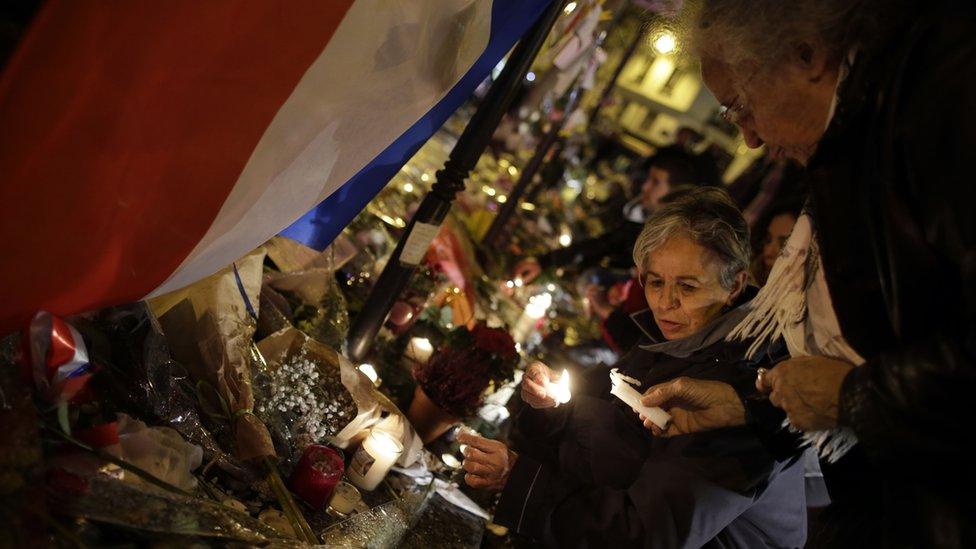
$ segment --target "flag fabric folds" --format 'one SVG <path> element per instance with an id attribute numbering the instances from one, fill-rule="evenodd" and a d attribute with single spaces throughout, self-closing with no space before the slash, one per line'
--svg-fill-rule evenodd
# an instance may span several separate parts
<path id="1" fill-rule="evenodd" d="M 0 76 L 0 228 L 5 241 L 0 257 L 0 334 L 24 326 L 39 308 L 65 315 L 169 292 L 212 274 L 280 232 L 320 247 L 327 244 L 459 105 L 540 14 L 549 0 L 299 0 L 258 2 L 235 0 L 101 3 L 52 0 L 42 8 Z"/>

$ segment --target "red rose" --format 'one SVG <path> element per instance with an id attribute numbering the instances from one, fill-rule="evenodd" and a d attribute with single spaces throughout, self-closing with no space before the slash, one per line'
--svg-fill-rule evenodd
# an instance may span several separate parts
<path id="1" fill-rule="evenodd" d="M 515 343 L 511 336 L 506 332 L 500 329 L 490 328 L 479 324 L 474 331 L 476 346 L 481 349 L 498 355 L 507 360 L 514 358 L 516 354 Z"/>

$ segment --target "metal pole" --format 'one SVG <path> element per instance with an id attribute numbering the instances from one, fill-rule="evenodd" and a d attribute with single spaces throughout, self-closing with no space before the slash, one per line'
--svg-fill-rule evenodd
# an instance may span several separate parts
<path id="1" fill-rule="evenodd" d="M 575 109 L 581 95 L 580 81 L 578 78 L 570 92 L 561 119 L 552 122 L 550 128 L 538 145 L 533 155 L 522 171 L 519 178 L 499 212 L 493 220 L 482 241 L 485 246 L 499 246 L 503 245 L 502 236 L 506 226 L 517 208 L 524 193 L 541 166 L 548 152 L 559 138 L 559 133 L 564 126 L 566 121 Z"/>
<path id="2" fill-rule="evenodd" d="M 566 121 L 575 109 L 582 96 L 581 81 L 582 76 L 578 76 L 568 95 L 563 117 L 559 120 L 552 123 L 550 129 L 537 146 L 533 156 L 523 169 L 519 179 L 510 193 L 507 200 L 494 219 L 482 241 L 484 245 L 500 247 L 503 243 L 503 236 L 506 226 L 517 208 L 522 197 L 534 178 L 549 151 L 559 138 L 559 133 L 562 129 Z M 613 18 L 590 47 L 588 55 L 592 55 L 603 45 L 609 33 L 621 20 L 627 2 L 615 13 Z M 619 75 L 619 66 L 614 76 Z"/>
<path id="3" fill-rule="evenodd" d="M 621 60 L 602 92 L 599 100 L 591 112 L 588 119 L 588 127 L 591 127 L 598 116 L 603 105 L 609 98 L 623 70 L 632 56 L 633 56 L 641 42 L 644 35 L 644 28 L 639 28 L 634 39 L 625 52 Z M 623 13 L 625 6 L 622 6 L 619 13 Z"/>
<path id="4" fill-rule="evenodd" d="M 483 153 L 491 136 L 520 89 L 525 76 L 562 8 L 563 0 L 554 0 L 527 34 L 520 41 L 509 57 L 504 68 L 462 133 L 443 168 L 436 173 L 436 181 L 414 215 L 351 328 L 348 338 L 348 354 L 353 361 L 360 361 L 365 357 L 393 304 L 403 291 L 448 212 L 457 193 L 464 190 L 464 181 Z"/>

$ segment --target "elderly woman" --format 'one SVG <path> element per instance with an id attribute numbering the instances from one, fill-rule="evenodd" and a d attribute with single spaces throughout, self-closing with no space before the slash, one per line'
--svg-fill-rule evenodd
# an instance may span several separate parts
<path id="1" fill-rule="evenodd" d="M 729 385 L 684 380 L 651 388 L 644 402 L 669 407 L 677 421 L 663 435 L 748 423 L 781 456 L 809 441 L 819 449 L 833 508 L 826 511 L 823 542 L 832 546 L 975 546 L 976 521 L 972 520 L 972 465 L 965 434 L 973 431 L 971 402 L 976 390 L 976 222 L 971 152 L 976 145 L 976 13 L 973 2 L 935 1 L 920 5 L 888 0 L 686 0 L 685 5 L 689 48 L 700 57 L 703 80 L 725 107 L 725 116 L 740 127 L 746 142 L 798 160 L 806 166 L 811 195 L 807 211 L 801 215 L 749 317 L 735 333 L 748 336 L 784 335 L 792 356 L 756 380 L 767 401 Z M 799 438 L 779 428 L 785 416 L 804 436 Z"/>
<path id="2" fill-rule="evenodd" d="M 738 427 L 670 439 L 657 439 L 643 429 L 637 413 L 609 394 L 609 368 L 593 369 L 574 389 L 570 403 L 556 407 L 545 386 L 554 376 L 546 365 L 534 363 L 523 378 L 522 399 L 531 406 L 519 415 L 517 429 L 532 443 L 513 453 L 501 442 L 463 435 L 467 484 L 502 492 L 494 521 L 551 546 L 566 547 L 801 547 L 806 534 L 802 465 L 793 461 L 776 462 L 750 429 Z M 725 343 L 724 337 L 744 315 L 743 305 L 754 291 L 746 288 L 749 242 L 747 225 L 727 194 L 718 188 L 702 188 L 664 206 L 651 216 L 634 246 L 634 259 L 639 269 L 649 310 L 634 316 L 647 337 L 615 366 L 620 372 L 649 385 L 682 376 L 745 387 L 754 381 L 756 368 L 769 363 L 765 359 L 745 360 L 743 345 Z"/>

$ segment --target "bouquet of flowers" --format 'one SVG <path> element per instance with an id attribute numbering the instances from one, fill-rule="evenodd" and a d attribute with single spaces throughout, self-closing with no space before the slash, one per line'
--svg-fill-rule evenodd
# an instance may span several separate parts
<path id="1" fill-rule="evenodd" d="M 465 326 L 448 333 L 445 343 L 426 363 L 416 365 L 413 370 L 413 376 L 426 394 L 433 402 L 456 417 L 464 417 L 473 414 L 482 403 L 486 390 L 499 386 L 513 377 L 518 358 L 514 341 L 508 333 L 500 329 L 487 327 L 484 323 L 479 323 L 470 332 Z"/>

